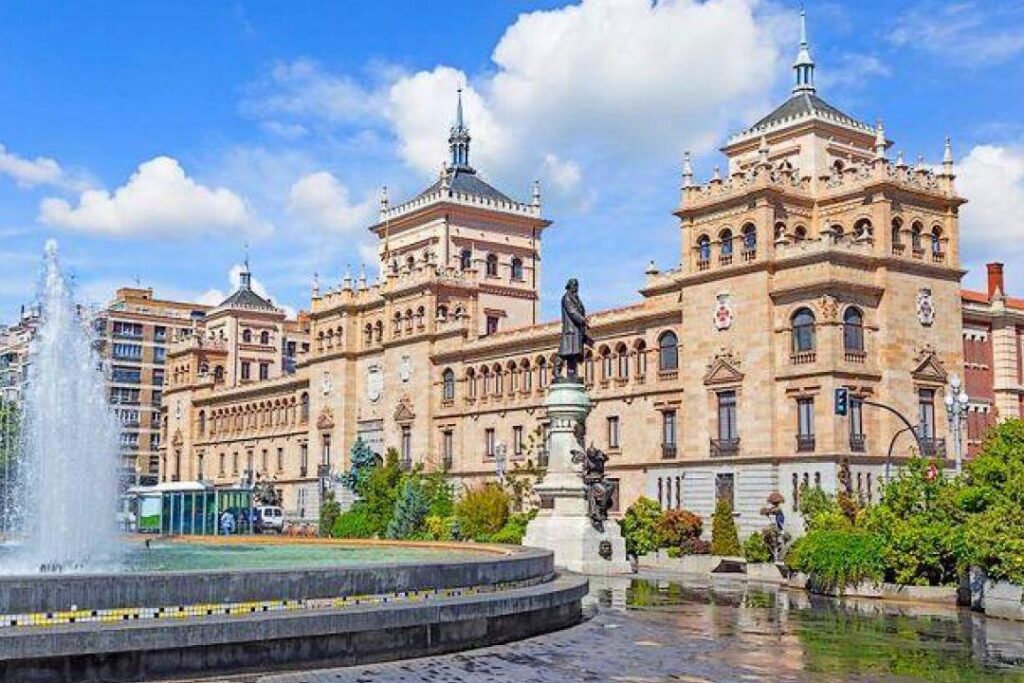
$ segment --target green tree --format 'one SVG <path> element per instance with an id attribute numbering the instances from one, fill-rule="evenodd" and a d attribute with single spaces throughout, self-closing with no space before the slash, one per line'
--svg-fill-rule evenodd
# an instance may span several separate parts
<path id="1" fill-rule="evenodd" d="M 750 535 L 743 544 L 743 555 L 748 562 L 759 563 L 770 562 L 772 559 L 772 554 L 763 532 L 758 531 Z"/>
<path id="2" fill-rule="evenodd" d="M 660 548 L 660 537 L 658 526 L 661 516 L 660 505 L 655 501 L 646 497 L 641 497 L 626 510 L 620 523 L 621 532 L 625 542 L 627 555 L 636 556 L 646 555 Z"/>
<path id="3" fill-rule="evenodd" d="M 507 493 L 495 483 L 487 483 L 467 490 L 455 505 L 455 516 L 458 524 L 459 534 L 464 538 L 485 541 L 502 529 L 509 518 L 511 501 Z"/>
<path id="4" fill-rule="evenodd" d="M 733 517 L 733 510 L 731 505 L 723 499 L 716 504 L 712 525 L 712 536 L 711 555 L 738 556 L 741 552 L 737 529 Z"/>
<path id="5" fill-rule="evenodd" d="M 342 483 L 354 492 L 361 493 L 374 468 L 379 464 L 379 458 L 363 440 L 358 436 L 350 451 L 351 468 L 341 476 Z"/>
<path id="6" fill-rule="evenodd" d="M 405 478 L 396 501 L 393 512 L 386 531 L 386 537 L 390 539 L 409 539 L 421 532 L 426 517 L 430 509 L 430 499 L 418 475 Z"/>
<path id="7" fill-rule="evenodd" d="M 402 473 L 398 463 L 398 452 L 392 448 L 387 451 L 384 463 L 376 466 L 372 469 L 361 490 L 362 504 L 366 506 L 367 513 L 372 521 L 375 534 L 383 535 L 387 529 L 392 516 L 399 491 L 399 487 L 402 480 Z"/>
<path id="8" fill-rule="evenodd" d="M 327 491 L 324 496 L 321 504 L 319 526 L 319 536 L 330 536 L 336 521 L 341 512 L 340 505 L 335 499 L 333 491 Z"/>

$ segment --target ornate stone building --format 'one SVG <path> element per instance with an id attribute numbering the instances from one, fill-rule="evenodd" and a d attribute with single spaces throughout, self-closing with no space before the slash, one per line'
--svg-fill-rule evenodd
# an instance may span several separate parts
<path id="1" fill-rule="evenodd" d="M 883 127 L 864 124 L 820 99 L 814 85 L 814 67 L 804 35 L 795 65 L 796 82 L 789 100 L 725 144 L 726 169 L 701 185 L 685 160 L 679 206 L 680 265 L 668 271 L 649 270 L 637 304 L 592 314 L 594 345 L 583 366 L 595 408 L 588 421 L 587 441 L 609 452 L 608 473 L 620 481 L 622 507 L 643 495 L 708 516 L 720 496 L 731 499 L 745 533 L 764 525 L 759 512 L 771 490 L 780 490 L 793 508 L 800 484 L 849 487 L 869 499 L 878 495 L 890 441 L 903 424 L 864 401 L 890 404 L 918 423 L 922 444 L 929 453 L 944 453 L 947 428 L 943 399 L 949 375 L 964 364 L 965 332 L 983 326 L 996 354 L 986 367 L 1008 376 L 980 399 L 995 417 L 1020 414 L 1020 316 L 1002 295 L 962 293 L 957 196 L 949 143 L 937 169 L 892 158 Z M 445 469 L 464 483 L 493 477 L 499 462 L 544 458 L 544 388 L 553 380 L 559 325 L 537 323 L 543 232 L 552 224 L 542 217 L 538 188 L 528 203 L 513 200 L 484 181 L 469 162 L 470 137 L 459 109 L 449 137 L 451 158 L 436 182 L 408 202 L 391 206 L 384 192 L 377 225 L 382 279 L 372 284 L 347 277 L 336 290 L 313 289 L 309 353 L 299 359 L 297 374 L 237 385 L 238 348 L 210 333 L 174 351 L 167 393 L 170 476 L 227 481 L 241 464 L 263 460 L 262 472 L 279 479 L 289 513 L 305 512 L 315 493 L 314 471 L 339 473 L 355 438 L 361 437 L 379 452 L 393 446 L 405 464 Z M 852 392 L 848 417 L 833 415 L 833 391 L 843 386 Z M 271 311 L 245 311 L 277 335 L 283 320 Z M 978 377 L 971 360 L 966 367 L 969 388 L 993 376 Z M 226 385 L 218 386 L 209 368 L 224 367 Z M 906 454 L 914 439 L 905 436 L 896 452 Z"/>

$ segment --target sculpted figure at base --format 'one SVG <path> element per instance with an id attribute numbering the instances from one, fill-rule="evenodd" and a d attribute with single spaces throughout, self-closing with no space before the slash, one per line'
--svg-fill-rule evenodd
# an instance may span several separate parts
<path id="1" fill-rule="evenodd" d="M 592 345 L 592 341 L 588 335 L 588 328 L 585 309 L 578 295 L 578 279 L 572 278 L 567 281 L 565 293 L 561 299 L 562 321 L 562 331 L 558 354 L 559 358 L 564 362 L 565 372 L 565 378 L 569 381 L 579 382 L 578 368 L 579 364 L 583 359 L 585 347 Z"/>
<path id="2" fill-rule="evenodd" d="M 572 459 L 575 464 L 583 463 L 582 479 L 586 489 L 586 495 L 588 506 L 588 515 L 594 528 L 598 531 L 604 531 L 604 523 L 608 518 L 608 512 L 611 506 L 616 488 L 616 484 L 605 479 L 605 463 L 609 457 L 602 451 L 592 446 L 583 451 L 572 450 Z"/>

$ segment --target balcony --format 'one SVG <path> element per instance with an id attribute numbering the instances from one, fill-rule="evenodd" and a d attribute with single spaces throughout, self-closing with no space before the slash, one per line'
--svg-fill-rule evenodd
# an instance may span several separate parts
<path id="1" fill-rule="evenodd" d="M 809 351 L 804 351 L 791 353 L 791 363 L 795 365 L 809 364 L 816 362 L 816 351 L 813 350 Z"/>
<path id="2" fill-rule="evenodd" d="M 731 265 L 733 261 L 733 257 L 731 253 L 729 254 L 724 254 L 720 255 L 719 260 L 719 264 L 722 266 L 727 266 Z"/>
<path id="3" fill-rule="evenodd" d="M 895 243 L 892 246 L 892 254 L 898 256 L 902 256 L 905 251 L 905 244 Z"/>
<path id="4" fill-rule="evenodd" d="M 757 253 L 756 249 L 746 249 L 741 252 L 742 259 L 744 263 L 749 263 L 755 261 L 757 257 Z"/>
<path id="5" fill-rule="evenodd" d="M 813 435 L 797 435 L 796 440 L 796 448 L 797 452 L 814 452 L 816 443 L 815 436 Z"/>
<path id="6" fill-rule="evenodd" d="M 669 444 L 663 443 L 661 447 L 662 455 L 662 459 L 669 460 L 676 459 L 677 455 L 677 444 L 673 443 Z"/>
<path id="7" fill-rule="evenodd" d="M 710 259 L 702 259 L 697 261 L 697 267 L 698 271 L 707 271 L 710 267 Z"/>
<path id="8" fill-rule="evenodd" d="M 112 333 L 112 337 L 120 339 L 139 340 L 143 339 L 143 333 L 140 331 L 136 332 L 131 330 L 115 330 Z"/>
<path id="9" fill-rule="evenodd" d="M 710 457 L 726 457 L 738 455 L 740 444 L 740 437 L 720 439 L 710 439 Z"/>
<path id="10" fill-rule="evenodd" d="M 924 258 L 925 250 L 919 247 L 914 247 L 912 250 L 912 254 L 913 258 L 920 260 Z"/>
<path id="11" fill-rule="evenodd" d="M 922 450 L 922 456 L 927 457 L 945 457 L 946 453 L 946 446 L 944 438 L 926 437 L 922 437 L 919 439 Z"/>
<path id="12" fill-rule="evenodd" d="M 850 434 L 849 440 L 851 452 L 865 452 L 866 448 L 865 434 Z"/>
<path id="13" fill-rule="evenodd" d="M 849 350 L 844 352 L 844 360 L 851 363 L 864 364 L 866 360 L 866 351 Z"/>
<path id="14" fill-rule="evenodd" d="M 453 467 L 453 458 L 451 454 L 449 454 L 442 457 L 442 469 L 446 471 L 451 471 Z"/>

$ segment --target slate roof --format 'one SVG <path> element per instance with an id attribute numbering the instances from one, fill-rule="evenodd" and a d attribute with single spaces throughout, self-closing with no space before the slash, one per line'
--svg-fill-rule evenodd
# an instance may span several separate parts
<path id="1" fill-rule="evenodd" d="M 218 309 L 224 309 L 228 308 L 252 310 L 262 310 L 275 313 L 278 309 L 270 302 L 257 294 L 250 287 L 243 285 L 223 301 L 218 307 Z"/>
<path id="2" fill-rule="evenodd" d="M 449 188 L 452 192 L 476 196 L 501 202 L 514 203 L 509 197 L 480 178 L 474 169 L 462 166 L 449 168 L 446 172 L 449 184 Z M 416 197 L 416 199 L 441 191 L 442 182 L 440 178 Z"/>
<path id="3" fill-rule="evenodd" d="M 755 123 L 740 135 L 745 135 L 766 130 L 779 123 L 802 116 L 815 115 L 834 120 L 846 125 L 867 131 L 873 130 L 870 126 L 848 115 L 826 102 L 815 94 L 807 92 L 800 92 L 795 94 L 785 102 L 770 113 Z"/>

